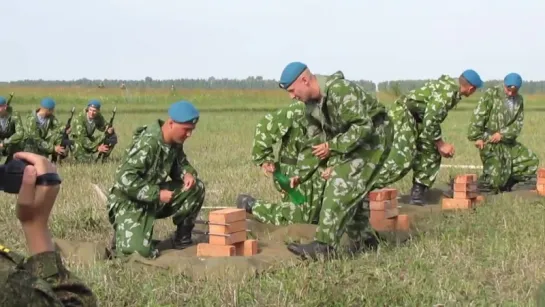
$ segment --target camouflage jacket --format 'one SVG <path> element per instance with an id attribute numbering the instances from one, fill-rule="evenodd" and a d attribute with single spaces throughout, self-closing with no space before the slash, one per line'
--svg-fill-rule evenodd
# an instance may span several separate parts
<path id="1" fill-rule="evenodd" d="M 0 306 L 88 306 L 97 306 L 97 300 L 91 289 L 86 286 L 81 280 L 76 277 L 65 268 L 59 255 L 57 252 L 45 252 L 34 255 L 25 260 L 24 257 L 0 245 Z"/>
<path id="2" fill-rule="evenodd" d="M 332 166 L 367 154 L 367 150 L 373 147 L 371 137 L 373 133 L 373 119 L 380 114 L 386 116 L 386 108 L 360 86 L 345 79 L 343 72 L 339 71 L 329 77 L 317 76 L 322 94 L 321 101 L 306 102 L 306 118 L 308 123 L 307 132 L 308 140 L 298 158 L 298 173 L 302 182 L 310 178 L 313 172 L 320 166 Z M 328 159 L 321 161 L 312 154 L 312 146 L 325 142 L 329 143 L 330 155 Z"/>
<path id="3" fill-rule="evenodd" d="M 468 139 L 471 141 L 482 140 L 487 141 L 488 137 L 497 132 L 502 135 L 501 143 L 511 143 L 515 142 L 523 127 L 524 113 L 523 97 L 520 94 L 510 100 L 504 93 L 502 86 L 497 86 L 487 90 L 483 96 L 479 101 L 474 111 L 469 125 L 468 134 Z"/>
<path id="4" fill-rule="evenodd" d="M 420 138 L 430 141 L 436 141 L 443 138 L 440 124 L 446 119 L 449 111 L 461 101 L 462 97 L 459 91 L 459 85 L 456 80 L 446 75 L 442 75 L 438 80 L 429 81 L 423 87 L 411 91 L 406 94 L 405 102 L 418 123 L 421 125 Z"/>
<path id="5" fill-rule="evenodd" d="M 46 123 L 42 126 L 38 125 L 37 113 L 37 109 L 27 116 L 25 122 L 25 144 L 26 146 L 25 151 L 30 151 L 36 153 L 53 154 L 55 146 L 60 144 L 62 140 L 62 135 L 64 130 L 64 126 L 60 124 L 57 118 L 53 115 L 47 119 Z"/>
<path id="6" fill-rule="evenodd" d="M 5 118 L 0 118 L 0 139 L 1 143 L 5 146 L 13 145 L 17 145 L 21 144 L 24 139 L 24 129 L 22 121 L 18 113 L 13 111 L 11 107 L 8 107 L 8 114 Z"/>
<path id="7" fill-rule="evenodd" d="M 182 181 L 185 174 L 190 173 L 196 178 L 198 174 L 188 161 L 183 149 L 183 145 L 169 145 L 164 143 L 161 128 L 164 123 L 161 119 L 154 123 L 153 125 L 138 127 L 133 135 L 132 143 L 127 149 L 121 164 L 116 171 L 114 180 L 114 184 L 110 191 L 111 194 L 136 202 L 151 204 L 159 203 L 159 199 L 160 185 L 166 182 L 169 175 L 172 180 Z"/>
<path id="8" fill-rule="evenodd" d="M 95 118 L 92 120 L 87 119 L 87 113 L 84 109 L 81 113 L 74 117 L 71 126 L 71 131 L 70 136 L 73 140 L 76 147 L 83 149 L 87 152 L 98 152 L 98 147 L 102 142 L 104 138 L 104 133 L 106 129 L 106 121 L 101 113 L 97 113 Z"/>

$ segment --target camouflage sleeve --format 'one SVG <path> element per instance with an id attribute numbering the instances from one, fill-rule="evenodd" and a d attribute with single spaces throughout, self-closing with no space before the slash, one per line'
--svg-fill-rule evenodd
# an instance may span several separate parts
<path id="1" fill-rule="evenodd" d="M 5 306 L 78 306 L 84 307 L 91 306 L 97 306 L 97 300 L 91 289 L 65 268 L 59 255 L 57 252 L 44 252 L 30 257 L 23 265 L 18 267 L 13 264 L 7 269 L 7 262 L 1 262 L 0 273 L 0 305 Z"/>
<path id="2" fill-rule="evenodd" d="M 279 109 L 277 112 L 268 114 L 261 119 L 256 126 L 255 131 L 252 148 L 252 160 L 254 164 L 259 166 L 266 162 L 274 162 L 275 160 L 273 149 L 274 144 L 278 142 L 289 131 L 293 124 L 294 119 L 302 116 L 304 111 L 304 105 L 298 102 L 291 104 L 287 107 Z"/>
<path id="3" fill-rule="evenodd" d="M 325 133 L 322 129 L 319 123 L 314 120 L 311 116 L 307 114 L 307 137 L 305 143 L 298 154 L 297 165 L 293 175 L 300 177 L 300 182 L 302 183 L 310 179 L 321 164 L 325 164 L 330 159 L 321 160 L 312 153 L 312 146 L 323 143 L 325 139 Z"/>
<path id="4" fill-rule="evenodd" d="M 15 128 L 15 133 L 8 138 L 3 141 L 3 145 L 17 144 L 22 142 L 24 138 L 24 129 L 22 121 L 19 115 L 15 114 L 11 116 L 11 119 L 14 124 Z"/>
<path id="5" fill-rule="evenodd" d="M 513 121 L 507 126 L 503 128 L 499 131 L 502 136 L 502 141 L 500 142 L 510 143 L 515 141 L 522 131 L 524 118 L 524 112 L 523 103 L 521 100 L 521 105 L 514 121 Z"/>
<path id="6" fill-rule="evenodd" d="M 487 124 L 490 112 L 489 110 L 490 100 L 492 98 L 490 90 L 487 90 L 483 96 L 482 96 L 473 112 L 471 119 L 469 124 L 467 137 L 469 141 L 485 140 L 486 124 Z"/>
<path id="7" fill-rule="evenodd" d="M 181 147 L 179 155 L 178 153 L 176 164 L 175 162 L 171 170 L 170 176 L 174 181 L 174 179 L 183 180 L 183 176 L 187 173 L 193 174 L 192 175 L 196 178 L 198 177 L 198 173 L 192 165 L 190 164 L 188 159 L 182 148 Z"/>
<path id="8" fill-rule="evenodd" d="M 92 141 L 88 136 L 87 138 L 87 133 L 85 125 L 86 124 L 82 122 L 82 118 L 83 117 L 79 116 L 74 118 L 71 129 L 71 134 L 75 143 L 76 143 L 87 151 L 90 152 L 98 152 L 98 146 L 97 141 Z"/>
<path id="9" fill-rule="evenodd" d="M 139 202 L 155 203 L 159 200 L 160 186 L 152 182 L 146 182 L 141 175 L 152 170 L 154 157 L 153 155 L 157 150 L 157 142 L 150 137 L 144 135 L 135 141 L 128 151 L 124 162 L 117 173 L 115 181 L 115 187 L 125 193 L 130 199 Z"/>
<path id="10" fill-rule="evenodd" d="M 31 113 L 26 119 L 26 129 L 25 138 L 33 140 L 34 143 L 38 150 L 51 154 L 55 153 L 54 152 L 54 146 L 49 142 L 41 138 L 39 135 L 38 127 L 35 118 Z"/>
<path id="11" fill-rule="evenodd" d="M 346 84 L 333 84 L 330 89 L 330 96 L 332 100 L 332 104 L 339 105 L 338 109 L 339 115 L 345 125 L 349 126 L 348 130 L 343 133 L 337 135 L 328 141 L 331 153 L 336 153 L 345 154 L 349 153 L 360 146 L 371 134 L 373 126 L 372 120 L 368 113 L 365 104 L 370 97 L 361 97 L 353 85 Z"/>
<path id="12" fill-rule="evenodd" d="M 105 120 L 103 115 L 99 113 L 97 117 L 96 124 L 96 129 L 102 132 L 105 132 L 106 130 L 107 125 L 106 124 L 106 120 Z"/>
<path id="13" fill-rule="evenodd" d="M 441 124 L 446 117 L 448 111 L 447 106 L 455 93 L 440 87 L 433 90 L 430 98 L 427 104 L 423 120 L 423 129 L 420 136 L 423 139 L 431 141 L 436 141 L 442 139 Z"/>
<path id="14" fill-rule="evenodd" d="M 65 126 L 55 117 L 53 117 L 50 124 L 50 128 L 48 132 L 49 143 L 52 148 L 54 149 L 54 147 L 61 144 Z"/>

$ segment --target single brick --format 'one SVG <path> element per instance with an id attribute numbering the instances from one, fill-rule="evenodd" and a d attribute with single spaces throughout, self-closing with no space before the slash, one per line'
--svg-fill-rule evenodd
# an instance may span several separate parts
<path id="1" fill-rule="evenodd" d="M 246 231 L 247 227 L 247 221 L 245 220 L 241 220 L 243 221 L 238 221 L 226 224 L 227 225 L 221 225 L 209 224 L 209 231 L 210 233 L 223 234 L 230 234 L 235 232 Z"/>
<path id="2" fill-rule="evenodd" d="M 537 184 L 545 184 L 545 177 L 538 177 L 537 180 Z"/>
<path id="3" fill-rule="evenodd" d="M 545 196 L 545 184 L 538 184 L 537 183 L 536 188 L 538 194 L 543 196 L 544 194 Z"/>
<path id="4" fill-rule="evenodd" d="M 475 199 L 475 203 L 479 203 L 484 202 L 485 198 L 483 195 L 478 195 Z"/>
<path id="5" fill-rule="evenodd" d="M 235 246 L 229 245 L 214 245 L 207 243 L 199 243 L 197 246 L 197 257 L 227 257 L 236 255 L 236 250 Z"/>
<path id="6" fill-rule="evenodd" d="M 540 178 L 545 178 L 545 168 L 539 168 L 537 172 L 537 177 Z"/>
<path id="7" fill-rule="evenodd" d="M 385 188 L 383 189 L 374 190 L 370 192 L 369 193 L 369 200 L 372 201 L 381 201 L 388 200 L 397 199 L 397 190 L 395 189 Z"/>
<path id="8" fill-rule="evenodd" d="M 258 242 L 257 240 L 249 239 L 250 240 L 246 240 L 243 242 L 235 243 L 234 245 L 236 249 L 236 255 L 239 256 L 247 256 L 245 257 L 256 255 L 258 252 Z"/>
<path id="9" fill-rule="evenodd" d="M 455 183 L 453 186 L 453 191 L 456 192 L 477 192 L 477 184 L 473 183 Z"/>
<path id="10" fill-rule="evenodd" d="M 442 210 L 455 210 L 460 209 L 464 210 L 471 209 L 474 207 L 475 201 L 472 199 L 459 199 L 447 198 L 443 198 L 442 201 Z"/>
<path id="11" fill-rule="evenodd" d="M 410 217 L 407 215 L 405 214 L 401 214 L 403 215 L 398 215 L 396 219 L 395 228 L 398 231 L 409 231 L 410 229 Z"/>
<path id="12" fill-rule="evenodd" d="M 387 211 L 371 211 L 370 214 L 370 223 L 372 227 L 373 228 L 378 231 L 389 231 L 394 230 L 396 221 L 396 217 L 391 218 L 387 218 Z"/>
<path id="13" fill-rule="evenodd" d="M 477 180 L 477 176 L 474 174 L 463 174 L 465 175 L 460 175 L 456 176 L 454 183 L 456 184 L 459 183 L 465 183 L 463 184 L 471 183 L 475 182 Z"/>
<path id="14" fill-rule="evenodd" d="M 232 223 L 237 221 L 241 221 L 246 219 L 246 212 L 244 209 L 232 208 L 227 208 L 223 209 L 217 210 L 209 212 L 209 223 L 218 223 L 223 224 Z"/>
<path id="15" fill-rule="evenodd" d="M 476 192 L 456 192 L 455 190 L 453 197 L 455 199 L 473 199 L 477 197 L 478 195 L 478 193 Z"/>
<path id="16" fill-rule="evenodd" d="M 398 200 L 396 199 L 392 199 L 392 200 L 372 201 L 369 202 L 369 207 L 371 211 L 383 211 L 388 209 L 397 208 L 398 206 Z"/>
<path id="17" fill-rule="evenodd" d="M 225 235 L 223 234 L 218 234 L 210 233 L 209 236 L 209 243 L 215 245 L 232 245 L 232 244 L 245 241 L 247 238 L 247 234 L 246 230 Z"/>

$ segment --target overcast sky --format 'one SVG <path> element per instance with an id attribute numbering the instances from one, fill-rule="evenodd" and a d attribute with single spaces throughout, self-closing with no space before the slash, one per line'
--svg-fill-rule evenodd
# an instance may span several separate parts
<path id="1" fill-rule="evenodd" d="M 461 0 L 449 1 L 427 0 L 273 0 L 94 0 L 90 1 L 74 0 L 0 0 L 0 81 L 27 79 L 76 79 L 84 77 L 92 79 L 142 79 L 150 75 L 153 79 L 225 77 L 244 78 L 250 75 L 278 79 L 283 68 L 289 61 L 304 61 L 316 73 L 331 73 L 341 69 L 348 78 L 372 80 L 378 82 L 385 80 L 434 78 L 443 73 L 456 75 L 466 68 L 475 68 L 484 79 L 499 79 L 511 71 L 519 72 L 525 80 L 545 80 L 545 0 Z"/>

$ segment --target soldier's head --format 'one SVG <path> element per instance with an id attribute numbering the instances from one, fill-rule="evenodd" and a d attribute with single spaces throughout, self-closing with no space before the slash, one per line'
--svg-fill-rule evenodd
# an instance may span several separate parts
<path id="1" fill-rule="evenodd" d="M 38 111 L 42 116 L 47 117 L 53 115 L 55 108 L 56 103 L 55 102 L 52 98 L 47 97 L 43 99 L 42 100 L 40 104 L 40 110 Z"/>
<path id="2" fill-rule="evenodd" d="M 0 115 L 5 115 L 8 111 L 8 107 L 6 98 L 0 96 Z"/>
<path id="3" fill-rule="evenodd" d="M 200 116 L 199 111 L 194 106 L 194 105 L 187 101 L 180 101 L 171 105 L 168 111 L 169 117 L 162 128 L 163 132 L 163 138 L 167 144 L 181 144 L 192 135 L 192 133 L 195 128 Z"/>
<path id="4" fill-rule="evenodd" d="M 477 89 L 482 87 L 484 83 L 479 74 L 475 70 L 469 69 L 463 72 L 459 77 L 460 93 L 463 96 L 468 97 L 472 95 Z"/>
<path id="5" fill-rule="evenodd" d="M 306 103 L 312 100 L 320 99 L 321 93 L 317 78 L 311 73 L 306 64 L 299 62 L 292 62 L 287 65 L 282 72 L 279 82 L 279 87 L 287 91 L 291 99 L 295 99 Z"/>
<path id="6" fill-rule="evenodd" d="M 512 97 L 516 96 L 522 85 L 523 81 L 520 75 L 516 73 L 510 73 L 504 77 L 504 91 L 507 96 Z"/>
<path id="7" fill-rule="evenodd" d="M 101 105 L 100 101 L 96 100 L 90 100 L 87 105 L 86 111 L 88 119 L 94 119 L 100 111 Z"/>

